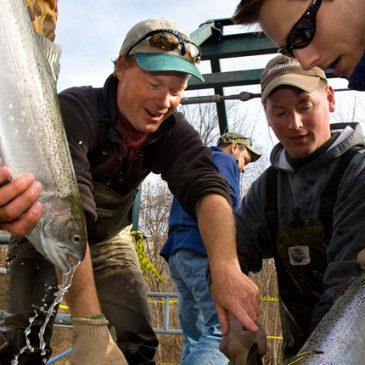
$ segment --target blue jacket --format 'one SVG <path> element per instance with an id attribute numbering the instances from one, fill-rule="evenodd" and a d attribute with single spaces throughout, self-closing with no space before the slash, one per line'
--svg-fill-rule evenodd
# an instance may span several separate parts
<path id="1" fill-rule="evenodd" d="M 174 197 L 172 204 L 169 219 L 169 227 L 168 238 L 160 253 L 167 261 L 169 256 L 180 249 L 189 249 L 198 253 L 207 255 L 207 253 L 200 234 L 197 221 L 188 215 Z M 219 171 L 225 178 L 229 184 L 231 197 L 234 211 L 238 210 L 240 202 L 240 173 L 235 159 L 230 154 L 226 153 L 215 147 L 211 147 L 212 153 L 212 159 Z"/>
<path id="2" fill-rule="evenodd" d="M 365 51 L 360 61 L 357 65 L 354 71 L 349 80 L 349 85 L 347 86 L 351 89 L 359 91 L 365 91 Z"/>

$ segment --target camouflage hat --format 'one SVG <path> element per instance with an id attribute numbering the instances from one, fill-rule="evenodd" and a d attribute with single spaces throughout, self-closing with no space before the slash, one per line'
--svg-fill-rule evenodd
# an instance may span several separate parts
<path id="1" fill-rule="evenodd" d="M 262 153 L 252 147 L 250 139 L 238 133 L 234 132 L 228 132 L 222 135 L 221 135 L 217 142 L 217 145 L 224 144 L 236 144 L 245 146 L 250 153 L 251 155 L 251 162 L 253 162 L 257 160 L 261 157 Z"/>

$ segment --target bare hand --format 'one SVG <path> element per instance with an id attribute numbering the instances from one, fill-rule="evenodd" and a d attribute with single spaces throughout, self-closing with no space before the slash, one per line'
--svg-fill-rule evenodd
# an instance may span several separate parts
<path id="1" fill-rule="evenodd" d="M 33 175 L 26 173 L 19 176 L 16 179 L 12 180 L 12 171 L 8 168 L 0 166 L 0 229 L 5 230 L 14 235 L 23 236 L 30 232 L 40 219 L 42 212 L 42 205 L 38 200 L 42 187 L 41 183 L 35 181 Z"/>
<path id="2" fill-rule="evenodd" d="M 230 327 L 228 317 L 228 312 L 233 314 L 246 329 L 253 332 L 258 330 L 256 323 L 260 308 L 259 305 L 259 290 L 255 283 L 247 276 L 241 272 L 239 265 L 222 265 L 215 269 L 211 268 L 212 283 L 211 290 L 216 307 L 217 313 L 222 329 L 222 334 L 227 335 Z"/>

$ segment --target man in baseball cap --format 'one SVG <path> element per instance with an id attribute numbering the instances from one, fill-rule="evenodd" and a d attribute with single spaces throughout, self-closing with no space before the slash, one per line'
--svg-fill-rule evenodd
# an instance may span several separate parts
<path id="1" fill-rule="evenodd" d="M 252 147 L 250 138 L 248 138 L 243 135 L 236 132 L 227 132 L 219 137 L 217 144 L 217 147 L 223 148 L 230 145 L 237 145 L 238 151 L 240 151 L 246 158 L 243 168 L 250 162 L 255 162 L 261 157 L 262 153 Z M 243 173 L 240 162 L 239 167 L 241 172 Z M 239 161 L 235 154 L 231 153 L 235 158 Z M 247 151 L 247 154 L 241 152 L 243 151 Z"/>
<path id="2" fill-rule="evenodd" d="M 219 344 L 222 338 L 222 331 L 207 280 L 206 273 L 208 262 L 208 254 L 201 235 L 197 220 L 187 214 L 174 196 L 171 207 L 169 218 L 168 237 L 160 253 L 167 261 L 171 275 L 179 295 L 179 317 L 184 340 L 181 355 L 181 365 L 202 364 L 226 365 L 228 360 L 219 349 Z M 260 157 L 261 153 L 252 148 L 250 140 L 243 135 L 235 132 L 229 132 L 224 134 L 218 139 L 217 146 L 211 146 L 212 160 L 229 185 L 233 210 L 237 212 L 240 202 L 240 174 L 244 172 L 247 165 Z"/>
<path id="3" fill-rule="evenodd" d="M 362 270 L 355 259 L 365 244 L 362 218 L 365 213 L 365 204 L 363 197 L 365 179 L 364 156 L 364 138 L 359 123 L 330 123 L 330 115 L 335 109 L 335 97 L 333 89 L 327 82 L 325 74 L 317 67 L 305 71 L 295 59 L 280 55 L 269 61 L 261 76 L 262 101 L 268 122 L 279 141 L 274 147 L 270 155 L 271 166 L 253 183 L 242 201 L 236 218 L 237 245 L 241 267 L 245 274 L 261 271 L 263 259 L 274 259 L 280 296 L 280 313 L 283 336 L 283 363 L 295 363 L 306 349 L 302 347 L 311 334 L 318 337 L 320 333 L 314 333 L 316 327 Z M 248 350 L 257 344 L 259 350 L 261 341 L 252 331 L 244 331 L 241 326 L 230 325 L 233 330 L 222 342 L 221 350 L 235 363 L 243 359 Z M 320 363 L 314 356 L 311 363 Z M 262 356 L 263 352 L 258 351 L 257 357 Z"/>
<path id="4" fill-rule="evenodd" d="M 189 74 L 203 81 L 204 79 L 196 65 L 200 60 L 200 50 L 198 46 L 189 40 L 189 35 L 182 27 L 171 21 L 164 18 L 148 19 L 138 23 L 134 26 L 128 32 L 120 50 L 120 55 L 130 56 L 134 56 L 135 60 L 139 67 L 146 71 L 155 72 L 159 72 L 174 71 Z"/>

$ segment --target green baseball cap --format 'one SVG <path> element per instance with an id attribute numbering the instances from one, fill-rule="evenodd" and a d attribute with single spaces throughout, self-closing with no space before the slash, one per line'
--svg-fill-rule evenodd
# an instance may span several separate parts
<path id="1" fill-rule="evenodd" d="M 189 74 L 203 81 L 204 79 L 196 64 L 200 61 L 200 50 L 198 46 L 190 41 L 188 34 L 184 29 L 175 23 L 164 18 L 158 18 L 154 19 L 148 19 L 140 22 L 133 26 L 127 34 L 120 50 L 119 54 L 130 55 L 134 55 L 136 61 L 139 67 L 146 71 L 153 72 L 180 72 Z"/>

